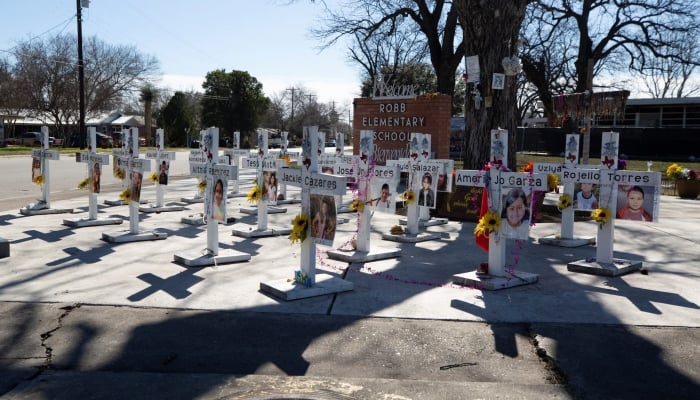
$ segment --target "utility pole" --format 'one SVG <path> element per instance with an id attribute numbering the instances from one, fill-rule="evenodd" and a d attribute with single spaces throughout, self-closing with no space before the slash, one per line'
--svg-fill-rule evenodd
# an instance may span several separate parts
<path id="1" fill-rule="evenodd" d="M 292 129 L 294 121 L 294 114 L 295 104 L 294 102 L 295 98 L 294 93 L 300 89 L 298 89 L 293 87 L 291 88 L 286 89 L 286 91 L 291 91 L 291 115 L 289 127 L 289 132 L 293 138 L 295 136 Z"/>
<path id="2" fill-rule="evenodd" d="M 84 149 L 86 145 L 85 118 L 84 68 L 82 42 L 82 15 L 81 11 L 83 2 L 87 8 L 89 5 L 89 0 L 76 0 L 77 14 L 77 36 L 78 58 L 79 95 L 79 115 L 78 130 L 80 149 Z"/>

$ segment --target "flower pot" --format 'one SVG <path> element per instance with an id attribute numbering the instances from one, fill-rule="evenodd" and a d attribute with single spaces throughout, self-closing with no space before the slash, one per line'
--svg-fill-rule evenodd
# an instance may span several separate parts
<path id="1" fill-rule="evenodd" d="M 696 199 L 700 193 L 700 180 L 696 179 L 680 179 L 676 181 L 676 191 L 679 197 L 681 198 Z"/>

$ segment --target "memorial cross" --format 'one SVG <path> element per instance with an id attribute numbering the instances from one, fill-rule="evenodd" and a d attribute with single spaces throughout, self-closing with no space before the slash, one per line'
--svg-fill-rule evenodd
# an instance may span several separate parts
<path id="1" fill-rule="evenodd" d="M 168 183 L 168 178 L 170 165 L 170 161 L 176 159 L 176 153 L 174 152 L 165 151 L 164 140 L 164 129 L 157 129 L 155 135 L 156 151 L 147 151 L 145 157 L 156 161 L 156 173 L 158 176 L 156 190 L 156 201 L 155 208 L 161 211 L 175 211 L 175 209 L 166 209 L 164 206 L 164 195 L 165 187 Z"/>
<path id="2" fill-rule="evenodd" d="M 32 149 L 32 181 L 40 185 L 42 190 L 41 198 L 37 199 L 38 203 L 28 205 L 20 210 L 22 214 L 32 214 L 43 210 L 47 211 L 51 209 L 50 198 L 50 163 L 47 161 L 53 161 L 60 160 L 60 155 L 58 151 L 49 149 L 49 131 L 47 126 L 41 126 L 41 145 L 40 149 Z M 72 210 L 64 210 L 61 212 L 72 212 Z"/>

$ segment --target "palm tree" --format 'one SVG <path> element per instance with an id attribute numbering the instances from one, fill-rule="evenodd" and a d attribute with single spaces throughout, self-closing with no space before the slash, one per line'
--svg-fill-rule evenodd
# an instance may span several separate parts
<path id="1" fill-rule="evenodd" d="M 144 103 L 145 136 L 148 143 L 152 143 L 153 132 L 152 131 L 152 104 L 154 100 L 158 95 L 158 91 L 156 87 L 149 83 L 147 83 L 141 87 L 139 100 Z"/>

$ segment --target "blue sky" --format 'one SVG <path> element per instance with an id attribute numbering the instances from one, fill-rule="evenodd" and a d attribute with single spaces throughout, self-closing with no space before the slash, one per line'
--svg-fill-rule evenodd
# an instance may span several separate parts
<path id="1" fill-rule="evenodd" d="M 201 90 L 201 82 L 208 71 L 219 69 L 246 71 L 260 81 L 266 94 L 271 95 L 283 92 L 286 88 L 302 86 L 317 95 L 317 101 L 325 103 L 332 101 L 341 106 L 349 106 L 353 98 L 359 95 L 360 70 L 347 62 L 345 45 L 340 44 L 319 53 L 319 43 L 309 37 L 308 29 L 320 20 L 322 6 L 303 0 L 287 5 L 287 0 L 91 0 L 89 8 L 83 8 L 82 37 L 97 35 L 101 40 L 113 45 L 134 45 L 140 52 L 155 56 L 160 62 L 162 77 L 159 86 L 185 90 Z M 76 34 L 76 0 L 11 0 L 2 3 L 2 28 L 0 32 L 0 50 L 10 50 L 18 40 L 27 40 L 42 34 L 48 35 L 64 32 Z"/>

